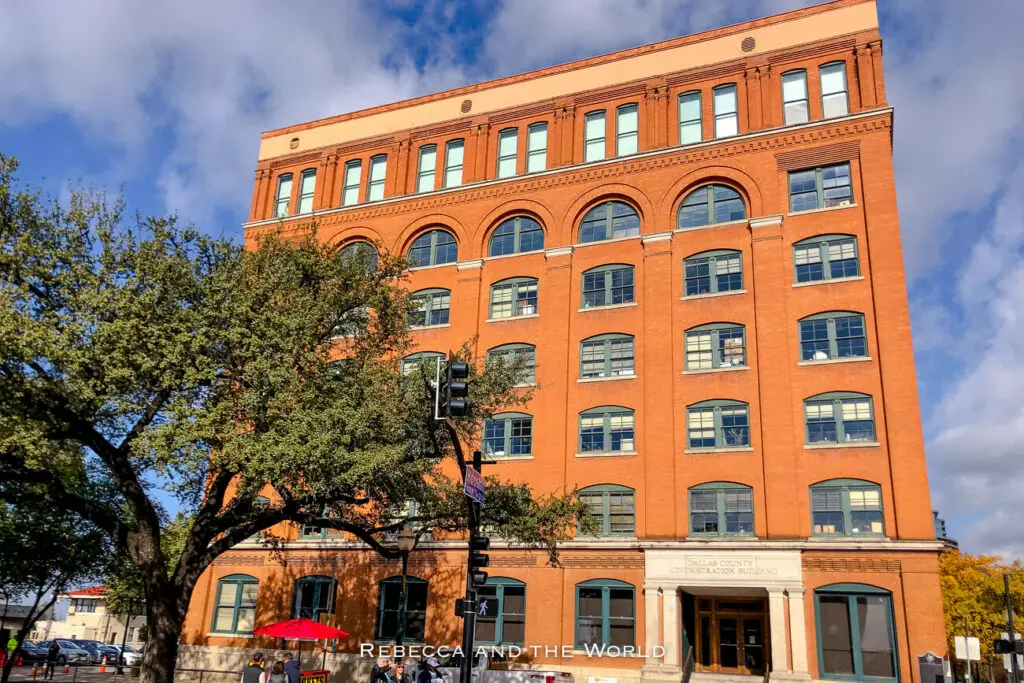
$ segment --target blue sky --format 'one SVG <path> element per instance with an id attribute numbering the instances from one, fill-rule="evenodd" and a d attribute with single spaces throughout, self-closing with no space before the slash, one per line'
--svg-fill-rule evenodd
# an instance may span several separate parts
<path id="1" fill-rule="evenodd" d="M 155 3 L 108 0 L 58 4 L 26 0 L 7 0 L 0 37 L 0 152 L 20 157 L 22 178 L 61 194 L 68 181 L 124 192 L 131 208 L 147 214 L 173 211 L 210 233 L 239 240 L 249 201 L 260 131 L 767 15 L 805 4 L 795 0 L 475 0 L 447 4 L 432 0 L 349 0 L 333 3 L 283 3 L 267 0 Z M 1024 23 L 1024 4 L 1017 0 L 937 2 L 930 0 L 880 0 L 888 99 L 894 105 L 897 184 L 933 503 L 966 549 L 1024 557 L 1024 457 L 1024 173 L 1024 44 L 1017 32 Z"/>

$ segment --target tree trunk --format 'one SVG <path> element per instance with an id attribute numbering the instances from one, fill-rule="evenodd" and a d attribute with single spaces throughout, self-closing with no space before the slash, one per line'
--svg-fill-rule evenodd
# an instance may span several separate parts
<path id="1" fill-rule="evenodd" d="M 179 641 L 183 624 L 183 615 L 178 614 L 176 588 L 168 581 L 164 580 L 162 593 L 154 595 L 150 590 L 150 582 L 147 582 L 147 602 L 146 611 L 148 631 L 148 637 L 141 664 L 140 683 L 172 683 L 177 662 Z"/>

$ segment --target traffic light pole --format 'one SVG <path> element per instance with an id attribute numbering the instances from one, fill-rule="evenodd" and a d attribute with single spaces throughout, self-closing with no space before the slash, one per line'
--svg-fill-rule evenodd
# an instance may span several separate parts
<path id="1" fill-rule="evenodd" d="M 1014 616 L 1010 590 L 1010 579 L 1008 573 L 1004 575 L 1004 591 L 1007 614 L 1008 628 L 1008 637 L 1012 646 L 1010 655 L 1011 669 L 1011 683 L 1019 683 L 1019 670 L 1016 649 L 1016 635 L 1014 624 Z"/>
<path id="2" fill-rule="evenodd" d="M 468 517 L 468 523 L 470 538 L 467 561 L 466 584 L 466 592 L 463 604 L 463 630 L 462 647 L 463 657 L 460 670 L 460 683 L 471 683 L 472 674 L 475 627 L 477 612 L 477 593 L 473 578 L 474 574 L 474 549 L 472 539 L 478 534 L 480 506 L 477 502 L 467 497 Z M 481 455 L 479 451 L 474 453 L 472 464 L 467 463 L 466 467 L 472 467 L 479 473 L 481 469 Z"/>

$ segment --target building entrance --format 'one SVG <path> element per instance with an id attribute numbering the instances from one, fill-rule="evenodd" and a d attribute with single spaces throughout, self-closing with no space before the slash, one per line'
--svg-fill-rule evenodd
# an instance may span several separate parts
<path id="1" fill-rule="evenodd" d="M 753 598 L 719 597 L 697 596 L 696 601 L 696 615 L 695 652 L 697 669 L 711 672 L 762 675 L 769 668 L 769 647 L 766 625 L 767 609 L 766 600 Z"/>

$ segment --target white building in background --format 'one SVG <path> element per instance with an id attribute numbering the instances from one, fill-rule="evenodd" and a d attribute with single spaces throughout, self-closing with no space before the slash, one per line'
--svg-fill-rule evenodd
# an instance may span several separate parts
<path id="1" fill-rule="evenodd" d="M 105 587 L 101 585 L 73 591 L 59 597 L 59 601 L 68 600 L 66 615 L 63 619 L 54 619 L 37 622 L 31 637 L 36 640 L 45 640 L 56 638 L 95 640 L 110 644 L 122 644 L 127 626 L 127 644 L 137 648 L 144 644 L 147 637 L 145 615 L 135 616 L 126 621 L 125 616 L 108 613 L 106 608 Z"/>

